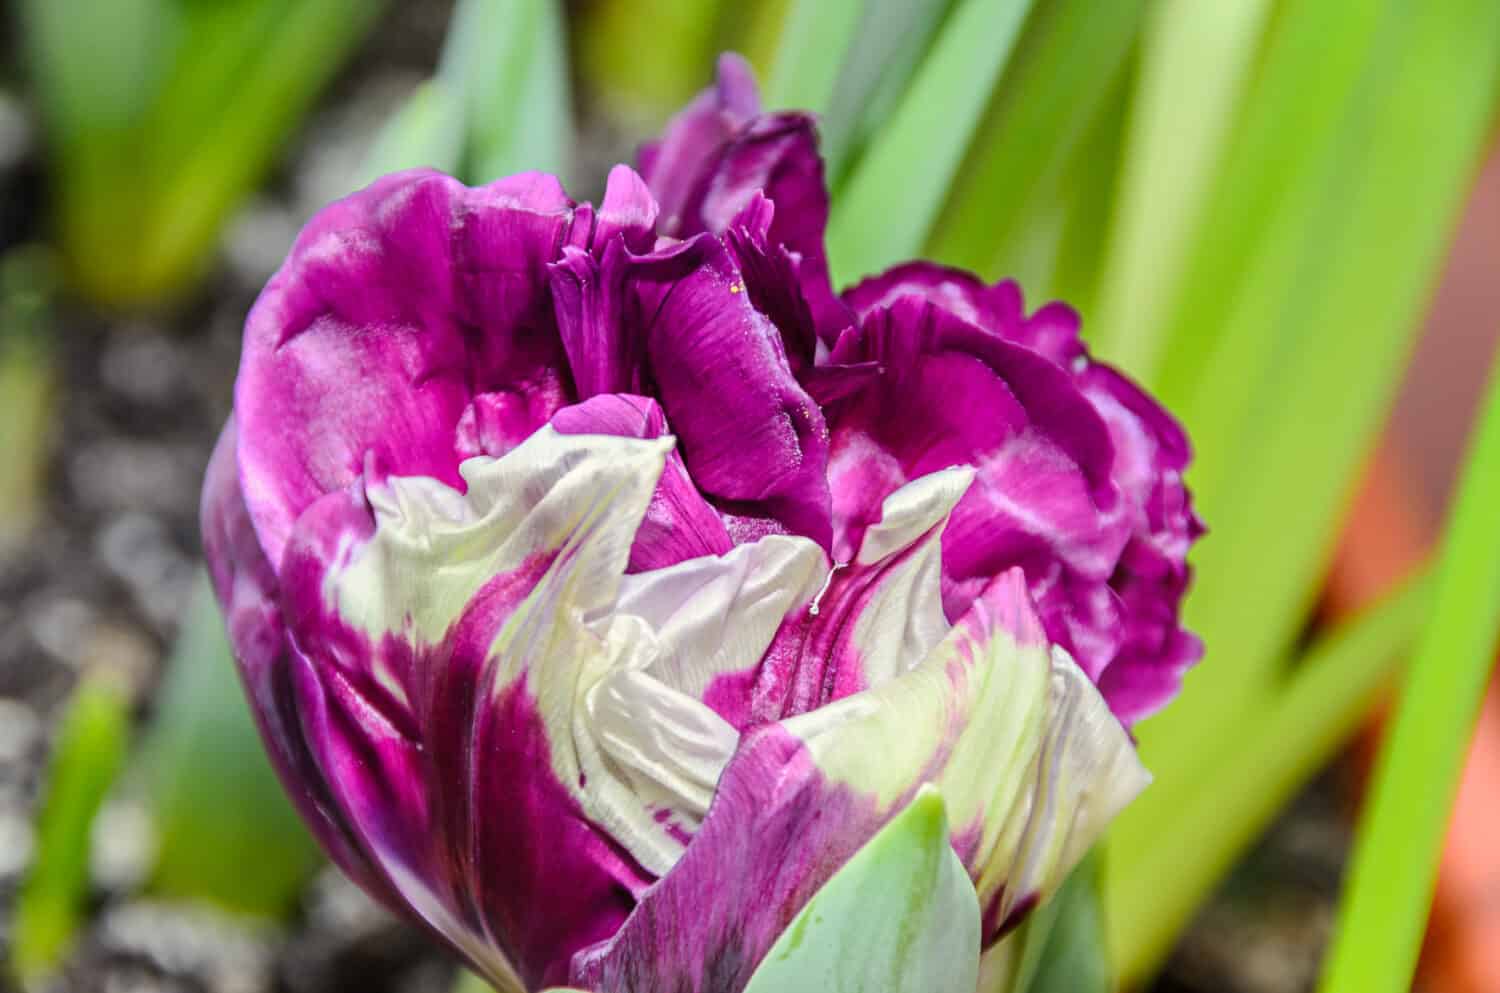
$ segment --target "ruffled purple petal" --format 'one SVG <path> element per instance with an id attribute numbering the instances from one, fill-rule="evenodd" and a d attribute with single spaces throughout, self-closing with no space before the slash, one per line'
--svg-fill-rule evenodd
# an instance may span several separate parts
<path id="1" fill-rule="evenodd" d="M 281 613 L 279 583 L 260 548 L 242 494 L 236 462 L 237 426 L 232 415 L 218 438 L 206 475 L 201 507 L 204 553 L 216 595 L 224 612 L 228 634 L 255 717 L 274 768 L 305 822 L 334 861 L 368 892 L 396 911 L 402 903 L 350 835 L 335 801 L 318 774 L 315 760 L 301 735 L 294 699 L 292 654 Z"/>
<path id="2" fill-rule="evenodd" d="M 832 442 L 830 473 L 836 523 L 835 559 L 847 560 L 879 508 L 879 499 L 906 481 L 952 464 L 975 466 L 976 482 L 955 510 L 943 540 L 944 604 L 950 619 L 959 616 L 991 577 L 1016 564 L 1025 567 L 1035 595 L 1077 575 L 1100 585 L 1108 580 L 1128 535 L 1119 508 L 1119 494 L 1109 475 L 1113 454 L 1106 426 L 1064 371 L 1032 351 L 986 333 L 918 296 L 903 296 L 865 316 L 860 328 L 842 337 L 832 356 L 836 362 L 877 361 L 884 372 L 878 382 L 830 408 Z"/>
<path id="3" fill-rule="evenodd" d="M 639 170 L 661 206 L 660 233 L 674 238 L 695 232 L 697 208 L 712 177 L 711 170 L 726 144 L 761 111 L 754 71 L 742 57 L 727 52 L 718 60 L 716 84 L 703 92 L 673 118 L 660 138 L 643 146 L 638 155 Z"/>
<path id="4" fill-rule="evenodd" d="M 1112 817 L 1147 782 L 1127 738 L 1094 689 L 1068 659 L 1051 656 L 1018 572 L 996 580 L 944 642 L 910 671 L 886 684 L 810 713 L 748 731 L 724 773 L 704 824 L 676 867 L 644 895 L 615 937 L 574 957 L 571 982 L 591 989 L 672 990 L 681 993 L 736 993 L 810 897 L 926 783 L 935 783 L 953 814 L 953 845 L 973 879 L 986 914 L 984 940 L 992 943 L 1036 901 L 1055 889 Z"/>
<path id="5" fill-rule="evenodd" d="M 440 174 L 420 170 L 387 177 L 322 211 L 307 225 L 282 268 L 263 292 L 248 320 L 235 405 L 240 430 L 239 461 L 246 502 L 269 561 L 277 564 L 296 518 L 320 496 L 346 487 L 372 463 L 380 473 L 428 475 L 452 484 L 458 482 L 455 434 L 464 420 L 471 440 L 504 451 L 541 425 L 568 398 L 562 351 L 551 324 L 544 266 L 556 257 L 573 218 L 573 206 L 553 177 L 527 173 L 472 190 Z"/>
<path id="6" fill-rule="evenodd" d="M 735 515 L 768 520 L 793 533 L 806 536 L 827 547 L 831 532 L 826 468 L 828 435 L 821 411 L 793 376 L 777 329 L 752 305 L 729 251 L 713 236 L 700 235 L 687 242 L 631 261 L 628 320 L 641 326 L 653 389 L 680 442 L 684 461 L 698 487 Z"/>
<path id="7" fill-rule="evenodd" d="M 642 175 L 662 205 L 661 234 L 684 239 L 703 232 L 724 235 L 759 194 L 777 206 L 755 250 L 764 255 L 786 253 L 815 330 L 828 341 L 850 323 L 849 313 L 832 289 L 823 238 L 829 214 L 829 202 L 813 118 L 809 114 L 790 112 L 762 113 L 751 70 L 741 57 L 729 53 L 720 58 L 718 84 L 706 91 L 670 123 L 661 140 L 644 148 L 640 157 Z M 782 327 L 790 335 L 803 335 L 803 327 Z"/>
<path id="8" fill-rule="evenodd" d="M 978 466 L 980 478 L 965 505 L 957 509 L 945 543 L 945 603 L 952 618 L 991 574 L 1012 565 L 1022 565 L 1049 635 L 1070 651 L 1101 686 L 1121 719 L 1133 722 L 1165 703 L 1200 652 L 1196 639 L 1181 630 L 1176 615 L 1189 578 L 1185 560 L 1189 545 L 1202 532 L 1181 477 L 1191 454 L 1181 427 L 1145 393 L 1109 367 L 1092 361 L 1080 341 L 1078 315 L 1063 304 L 1048 304 L 1028 316 L 1015 283 L 989 285 L 970 274 L 927 263 L 907 263 L 847 291 L 845 301 L 863 322 L 859 332 L 846 335 L 824 366 L 879 354 L 886 369 L 885 389 L 870 388 L 833 407 L 833 478 L 836 526 L 855 534 L 871 502 L 854 494 L 882 491 L 905 477 L 901 442 L 863 429 L 846 438 L 850 416 L 875 424 L 883 408 L 893 422 L 902 403 L 908 437 L 938 437 L 971 450 L 943 455 Z M 1029 418 L 1062 404 L 1074 411 L 1061 419 L 1095 438 L 1088 460 L 1072 454 L 1073 467 L 1026 440 L 1001 440 L 995 433 L 1008 411 L 1007 394 Z M 993 344 L 975 345 L 974 333 L 1032 355 L 1032 373 L 1017 378 L 1019 364 L 1004 372 L 993 360 Z M 991 365 L 1004 385 L 977 383 L 973 364 L 931 361 L 946 350 Z M 986 525 L 1009 518 L 1045 524 L 1028 538 Z M 917 377 L 888 371 L 909 367 L 911 351 L 924 355 Z M 959 325 L 972 329 L 959 335 L 932 329 Z M 1101 473 L 1107 476 L 1111 497 L 1096 485 Z M 1080 398 L 1092 409 L 1093 417 L 1077 413 Z M 1050 535 L 1040 548 L 1032 539 L 1038 534 Z M 1091 491 L 1095 514 L 1081 497 Z M 866 327 L 874 321 L 885 329 L 877 334 Z"/>

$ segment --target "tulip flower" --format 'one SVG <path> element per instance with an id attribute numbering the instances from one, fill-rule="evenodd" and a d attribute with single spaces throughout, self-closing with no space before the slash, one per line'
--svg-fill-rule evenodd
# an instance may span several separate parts
<path id="1" fill-rule="evenodd" d="M 1197 528 L 1179 478 L 1188 450 L 1176 425 L 1139 390 L 1082 352 L 1071 313 L 1054 306 L 1023 318 L 1017 291 L 930 267 L 906 267 L 836 297 L 820 249 L 826 203 L 810 120 L 757 113 L 749 77 L 731 60 L 719 87 L 686 110 L 636 171 L 617 166 L 599 206 L 571 201 L 552 177 L 528 173 L 474 189 L 427 170 L 395 174 L 327 208 L 309 224 L 249 315 L 233 413 L 211 462 L 202 503 L 205 548 L 252 706 L 281 777 L 327 851 L 368 892 L 427 927 L 501 990 L 567 985 L 603 993 L 769 993 L 838 978 L 844 988 L 970 992 L 981 955 L 1049 894 L 1146 780 L 1123 721 L 1160 703 L 1194 649 L 1176 625 L 1186 549 Z"/>

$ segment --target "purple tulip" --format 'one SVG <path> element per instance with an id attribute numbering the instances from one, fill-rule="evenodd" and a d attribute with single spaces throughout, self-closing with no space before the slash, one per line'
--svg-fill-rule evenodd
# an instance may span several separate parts
<path id="1" fill-rule="evenodd" d="M 1054 305 L 1024 318 L 1017 291 L 928 266 L 905 266 L 835 297 L 821 246 L 827 206 L 811 123 L 802 115 L 759 115 L 747 71 L 727 59 L 719 87 L 686 109 L 636 172 L 617 166 L 599 207 L 572 202 L 553 178 L 530 173 L 472 189 L 432 172 L 399 173 L 323 210 L 307 227 L 249 315 L 234 406 L 204 483 L 205 549 L 256 718 L 285 784 L 330 855 L 371 894 L 425 924 L 502 990 L 568 983 L 606 992 L 738 993 L 787 923 L 830 876 L 928 783 L 941 790 L 957 854 L 976 885 L 987 946 L 1052 889 L 1146 780 L 1122 723 L 1163 703 L 1198 647 L 1176 624 L 1187 547 L 1198 530 L 1179 477 L 1189 455 L 1181 431 L 1147 396 L 1081 350 L 1072 313 Z"/>

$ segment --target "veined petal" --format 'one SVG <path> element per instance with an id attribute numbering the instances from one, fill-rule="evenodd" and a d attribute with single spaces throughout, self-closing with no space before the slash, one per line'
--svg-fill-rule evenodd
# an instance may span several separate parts
<path id="1" fill-rule="evenodd" d="M 1009 281 L 988 285 L 970 273 L 915 261 L 865 281 L 844 293 L 844 301 L 868 327 L 846 336 L 825 369 L 847 370 L 850 359 L 907 348 L 926 358 L 922 372 L 893 394 L 870 388 L 830 416 L 834 439 L 831 462 L 837 523 L 857 527 L 859 509 L 904 475 L 899 449 L 877 432 L 850 429 L 881 396 L 901 402 L 907 434 L 924 435 L 952 402 L 929 386 L 936 377 L 962 375 L 950 356 L 954 351 L 985 363 L 994 349 L 983 338 L 1032 354 L 1032 365 L 1053 367 L 1045 376 L 994 367 L 1029 417 L 1083 397 L 1096 417 L 1071 415 L 1065 420 L 1083 429 L 1090 420 L 1103 424 L 1108 445 L 1093 443 L 1085 459 L 1075 447 L 1068 455 L 1084 476 L 1107 470 L 1114 496 L 1101 500 L 1095 485 L 1093 514 L 1081 488 L 1067 486 L 1068 466 L 1054 457 L 1017 460 L 1016 452 L 1042 455 L 1048 445 L 996 446 L 971 432 L 980 480 L 973 503 L 956 513 L 945 567 L 947 612 L 955 617 L 990 576 L 1013 564 L 1024 568 L 1045 626 L 1100 686 L 1116 715 L 1131 723 L 1159 708 L 1175 693 L 1183 673 L 1202 653 L 1197 639 L 1180 628 L 1179 605 L 1188 583 L 1187 550 L 1202 532 L 1182 478 L 1191 454 L 1182 428 L 1147 394 L 1111 367 L 1091 360 L 1079 337 L 1079 315 L 1062 303 L 1050 303 L 1027 315 L 1018 286 Z M 1026 378 L 1048 385 L 1027 397 L 1014 389 Z M 942 329 L 953 324 L 971 328 L 964 344 Z M 965 442 L 961 428 L 936 432 L 951 443 Z M 1064 437 L 1044 426 L 1038 436 L 1050 445 Z M 891 358 L 885 364 L 902 370 L 916 362 Z M 1003 499 L 979 506 L 980 494 L 997 494 Z M 976 382 L 968 392 L 977 397 L 992 388 Z M 985 406 L 1003 411 L 1005 403 L 991 400 Z M 820 395 L 826 390 L 803 376 Z"/>
<path id="2" fill-rule="evenodd" d="M 882 809 L 926 779 L 940 786 L 955 827 L 955 845 L 974 877 L 985 910 L 987 941 L 1039 898 L 1052 892 L 1113 817 L 1149 782 L 1128 737 L 1090 681 L 1065 652 L 1049 644 L 1029 599 L 1021 570 L 1012 570 L 997 578 L 939 647 L 912 673 L 863 694 L 787 720 L 784 726 L 807 743 L 820 769 L 836 781 L 870 791 Z"/>
<path id="3" fill-rule="evenodd" d="M 676 868 L 648 892 L 614 939 L 577 955 L 572 982 L 627 993 L 664 988 L 693 993 L 735 993 L 814 892 L 928 782 L 935 783 L 950 807 L 955 849 L 975 882 L 984 915 L 983 939 L 991 942 L 1029 906 L 1053 890 L 1111 817 L 1146 784 L 1146 776 L 1125 733 L 1084 675 L 1047 645 L 1017 569 L 998 579 L 951 634 L 914 670 L 883 685 L 747 734 L 724 775 L 704 825 Z"/>
<path id="4" fill-rule="evenodd" d="M 791 533 L 807 536 L 827 548 L 831 533 L 828 482 L 826 476 L 828 433 L 821 410 L 793 376 L 776 327 L 753 306 L 729 251 L 714 237 L 701 234 L 690 241 L 632 261 L 630 281 L 634 311 L 644 326 L 647 360 L 660 402 L 680 441 L 684 461 L 698 487 L 738 515 L 768 519 Z"/>
<path id="5" fill-rule="evenodd" d="M 215 591 L 225 615 L 226 628 L 265 748 L 289 796 L 322 846 L 348 875 L 393 910 L 401 903 L 349 834 L 302 735 L 291 688 L 291 650 L 279 608 L 279 582 L 259 546 L 241 490 L 236 461 L 237 425 L 232 414 L 218 439 L 207 470 L 201 506 L 204 552 Z"/>
<path id="6" fill-rule="evenodd" d="M 1051 636 L 1068 647 L 1092 675 L 1101 672 L 1113 654 L 1120 605 L 1107 586 L 1130 534 L 1130 522 L 1119 486 L 1111 476 L 1114 452 L 1107 425 L 1065 370 L 1038 353 L 969 324 L 919 294 L 900 294 L 889 305 L 867 312 L 859 328 L 845 333 L 832 355 L 834 363 L 880 361 L 883 372 L 875 382 L 830 407 L 830 477 L 836 526 L 835 556 L 848 555 L 871 520 L 880 498 L 908 480 L 946 464 L 975 466 L 976 480 L 953 514 L 944 536 L 944 607 L 955 621 L 993 577 L 1014 565 L 1024 569 Z"/>
<path id="7" fill-rule="evenodd" d="M 742 57 L 727 52 L 719 58 L 715 85 L 701 93 L 671 121 L 660 139 L 645 145 L 639 154 L 640 171 L 662 207 L 661 233 L 675 237 L 683 236 L 683 225 L 691 223 L 708 177 L 706 172 L 723 147 L 759 110 L 759 95 L 752 68 Z"/>
<path id="8" fill-rule="evenodd" d="M 581 751 L 590 754 L 584 770 L 592 783 L 624 782 L 630 789 L 599 798 L 611 808 L 603 819 L 612 833 L 647 869 L 663 875 L 675 864 L 706 812 L 721 774 L 737 747 L 740 731 L 719 711 L 724 703 L 712 694 L 716 675 L 748 669 L 763 655 L 786 612 L 810 600 L 828 575 L 823 550 L 806 538 L 772 535 L 723 555 L 695 559 L 667 568 L 625 576 L 610 628 L 618 639 L 638 638 L 651 647 L 594 679 L 586 677 L 586 721 L 579 721 L 575 736 Z"/>
<path id="9" fill-rule="evenodd" d="M 979 976 L 980 915 L 974 888 L 951 845 L 941 794 L 927 786 L 861 849 L 818 891 L 781 935 L 749 981 L 746 993 L 974 993 Z"/>
<path id="10" fill-rule="evenodd" d="M 587 678 L 630 661 L 640 644 L 599 634 L 592 625 L 612 607 L 634 536 L 672 441 L 562 434 L 546 427 L 501 459 L 473 459 L 462 465 L 465 493 L 423 477 L 393 477 L 323 499 L 300 521 L 287 555 L 283 597 L 300 658 L 297 704 L 318 769 L 361 847 L 405 902 L 494 979 L 512 968 L 528 986 L 562 980 L 573 951 L 611 935 L 651 876 L 597 826 L 598 788 L 589 786 L 573 732 Z"/>
<path id="11" fill-rule="evenodd" d="M 561 349 L 547 314 L 545 265 L 554 259 L 573 217 L 573 205 L 553 177 L 523 173 L 474 190 L 440 174 L 421 170 L 395 174 L 325 209 L 306 226 L 282 268 L 262 293 L 248 319 L 235 400 L 239 467 L 247 504 L 268 561 L 278 568 L 295 520 L 320 497 L 346 487 L 371 469 L 379 475 L 430 476 L 454 487 L 459 484 L 455 438 L 461 420 L 499 454 L 538 427 L 566 400 Z M 480 411 L 470 409 L 478 397 L 486 398 Z"/>
<path id="12" fill-rule="evenodd" d="M 771 643 L 750 669 L 717 675 L 706 696 L 721 713 L 741 730 L 798 714 L 894 678 L 919 663 L 949 630 L 941 605 L 941 531 L 974 475 L 968 468 L 951 468 L 909 483 L 885 499 L 880 519 L 865 532 L 858 556 L 823 573 L 822 585 L 813 598 L 795 600 L 796 609 L 785 611 Z"/>
<path id="13" fill-rule="evenodd" d="M 786 258 L 798 292 L 810 310 L 811 325 L 804 329 L 799 321 L 781 327 L 790 339 L 800 343 L 815 330 L 829 342 L 850 322 L 849 312 L 833 292 L 824 248 L 829 202 L 813 116 L 796 112 L 761 113 L 752 71 L 741 57 L 728 53 L 720 57 L 717 85 L 705 91 L 669 124 L 661 140 L 643 148 L 639 158 L 644 179 L 662 204 L 661 234 L 684 239 L 704 232 L 724 236 L 758 196 L 776 204 L 774 216 L 766 215 L 767 228 L 753 250 L 771 259 Z M 782 308 L 777 316 L 789 316 L 792 312 Z M 764 268 L 748 263 L 749 270 Z"/>

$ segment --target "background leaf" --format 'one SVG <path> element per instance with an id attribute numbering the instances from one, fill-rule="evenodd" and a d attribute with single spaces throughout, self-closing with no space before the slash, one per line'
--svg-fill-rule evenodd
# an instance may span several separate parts
<path id="1" fill-rule="evenodd" d="M 204 900 L 234 911 L 276 917 L 292 909 L 305 883 L 322 861 L 319 849 L 293 808 L 267 758 L 232 657 L 217 604 L 205 575 L 199 577 L 184 619 L 182 632 L 171 656 L 151 730 L 140 757 L 149 778 L 149 790 L 160 844 L 151 884 L 156 893 L 169 897 Z"/>

